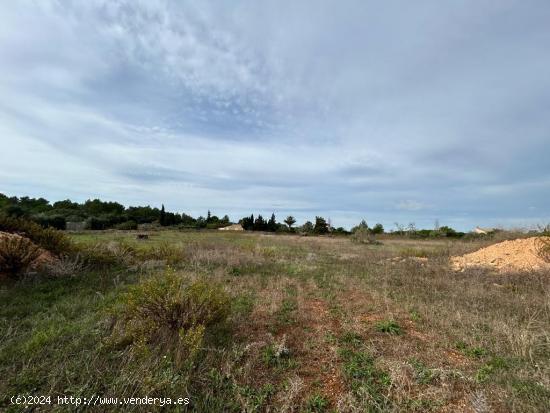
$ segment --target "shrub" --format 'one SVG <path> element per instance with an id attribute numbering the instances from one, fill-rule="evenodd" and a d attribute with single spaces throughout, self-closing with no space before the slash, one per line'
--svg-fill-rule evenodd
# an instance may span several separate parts
<path id="1" fill-rule="evenodd" d="M 203 281 L 191 281 L 172 272 L 167 272 L 161 275 L 153 277 L 131 288 L 122 298 L 121 307 L 115 317 L 115 329 L 112 336 L 117 344 L 158 348 L 172 355 L 177 365 L 181 365 L 186 359 L 191 364 L 201 348 L 206 333 L 215 325 L 227 319 L 230 309 L 230 299 L 220 287 Z"/>
<path id="2" fill-rule="evenodd" d="M 36 260 L 40 255 L 40 248 L 27 238 L 16 236 L 5 236 L 0 238 L 0 273 L 6 274 L 9 278 L 16 279 L 20 278 Z"/>
<path id="3" fill-rule="evenodd" d="M 114 267 L 121 265 L 128 264 L 127 255 L 124 248 L 119 249 L 117 248 L 110 248 L 110 246 L 103 243 L 97 243 L 90 246 L 81 247 L 76 255 L 78 255 L 82 266 L 93 269 L 102 270 Z"/>
<path id="4" fill-rule="evenodd" d="M 351 236 L 351 240 L 354 242 L 364 244 L 381 244 L 377 241 L 376 241 L 374 236 L 372 232 L 366 227 L 358 226 L 355 230 Z"/>
<path id="5" fill-rule="evenodd" d="M 30 239 L 44 249 L 56 255 L 61 255 L 61 254 L 73 251 L 74 246 L 68 237 L 64 233 L 52 228 L 42 228 L 40 226 L 38 230 L 33 230 L 26 234 Z"/>
<path id="6" fill-rule="evenodd" d="M 30 240 L 42 248 L 56 255 L 60 255 L 64 253 L 72 251 L 73 245 L 65 234 L 53 228 L 45 228 L 31 221 L 20 218 L 14 218 L 0 215 L 0 231 L 22 235 Z"/>
<path id="7" fill-rule="evenodd" d="M 136 230 L 138 229 L 138 225 L 137 222 L 130 220 L 131 221 L 126 221 L 119 224 L 115 225 L 115 228 L 119 230 Z"/>
<path id="8" fill-rule="evenodd" d="M 181 247 L 172 243 L 167 242 L 163 242 L 153 247 L 145 254 L 148 259 L 162 260 L 166 261 L 167 264 L 171 265 L 175 265 L 181 262 L 185 258 L 184 252 Z"/>

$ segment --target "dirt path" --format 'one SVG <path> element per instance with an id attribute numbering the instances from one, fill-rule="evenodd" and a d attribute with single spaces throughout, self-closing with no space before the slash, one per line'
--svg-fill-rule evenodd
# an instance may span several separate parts
<path id="1" fill-rule="evenodd" d="M 336 317 L 330 314 L 327 304 L 322 299 L 316 298 L 304 301 L 299 309 L 303 318 L 303 326 L 294 329 L 292 333 L 298 349 L 297 356 L 300 360 L 300 367 L 297 373 L 304 380 L 305 388 L 312 393 L 316 391 L 324 396 L 334 408 L 339 398 L 345 391 L 345 385 L 341 371 L 341 366 L 338 357 L 336 344 L 332 342 L 341 334 L 341 326 Z"/>

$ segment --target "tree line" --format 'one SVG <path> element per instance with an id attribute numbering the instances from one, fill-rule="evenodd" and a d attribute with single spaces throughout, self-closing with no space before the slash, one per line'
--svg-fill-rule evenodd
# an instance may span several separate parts
<path id="1" fill-rule="evenodd" d="M 0 193 L 0 213 L 7 216 L 28 219 L 46 227 L 51 227 L 63 230 L 67 228 L 67 223 L 83 223 L 85 229 L 100 230 L 112 228 L 119 229 L 137 229 L 139 224 L 151 224 L 155 223 L 161 226 L 175 226 L 202 229 L 214 229 L 227 226 L 232 224 L 227 214 L 220 218 L 208 211 L 206 215 L 195 218 L 188 214 L 167 211 L 162 204 L 161 208 L 148 206 L 131 206 L 127 207 L 117 202 L 89 199 L 82 203 L 74 202 L 68 199 L 51 203 L 46 198 L 12 197 Z M 239 222 L 245 230 L 254 231 L 281 232 L 292 232 L 296 231 L 319 234 L 325 234 L 332 230 L 336 232 L 347 233 L 343 228 L 332 229 L 323 217 L 317 216 L 314 223 L 308 221 L 300 227 L 295 227 L 296 219 L 291 216 L 286 217 L 282 223 L 277 222 L 274 212 L 267 220 L 260 214 L 243 217 Z"/>
<path id="2" fill-rule="evenodd" d="M 53 227 L 61 230 L 66 229 L 68 222 L 83 223 L 85 228 L 99 230 L 111 228 L 124 229 L 137 229 L 138 224 L 148 224 L 157 223 L 162 226 L 179 226 L 199 228 L 217 228 L 231 224 L 228 215 L 220 218 L 208 212 L 206 217 L 202 216 L 195 218 L 185 213 L 181 213 L 166 211 L 163 204 L 161 208 L 148 206 L 134 206 L 126 207 L 118 202 L 102 201 L 98 199 L 88 200 L 82 203 L 74 202 L 68 199 L 51 203 L 44 198 L 16 197 L 9 197 L 0 193 L 0 213 L 13 217 L 29 219 L 45 227 Z"/>
<path id="3" fill-rule="evenodd" d="M 68 199 L 51 203 L 44 198 L 18 197 L 8 197 L 0 192 L 0 214 L 7 216 L 28 219 L 46 227 L 51 227 L 63 230 L 67 228 L 67 223 L 81 223 L 84 229 L 100 230 L 113 228 L 130 230 L 137 229 L 139 224 L 157 224 L 161 226 L 176 226 L 181 228 L 216 229 L 233 224 L 227 214 L 220 218 L 208 211 L 206 215 L 195 218 L 188 214 L 166 211 L 165 207 L 137 206 L 126 207 L 118 202 L 89 199 L 82 203 L 74 202 Z M 344 235 L 359 232 L 375 235 L 385 233 L 384 227 L 379 222 L 370 228 L 364 220 L 348 231 L 342 227 L 335 228 L 330 225 L 330 221 L 320 216 L 316 216 L 314 222 L 308 220 L 300 226 L 296 226 L 297 220 L 292 216 L 287 216 L 282 222 L 278 222 L 274 213 L 268 218 L 264 218 L 261 214 L 242 217 L 238 222 L 246 231 L 284 232 L 321 235 L 329 233 Z M 407 226 L 395 223 L 396 229 L 392 234 L 419 238 L 436 237 L 461 237 L 465 234 L 446 226 L 440 226 L 437 222 L 435 230 L 418 230 L 412 222 Z"/>

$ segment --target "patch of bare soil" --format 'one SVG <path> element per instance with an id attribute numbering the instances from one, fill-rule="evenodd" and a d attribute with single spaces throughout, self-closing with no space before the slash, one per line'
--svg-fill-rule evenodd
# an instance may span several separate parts
<path id="1" fill-rule="evenodd" d="M 298 373 L 304 380 L 306 388 L 311 387 L 315 383 L 321 386 L 321 391 L 334 407 L 336 402 L 345 391 L 345 387 L 336 350 L 336 348 L 327 348 L 325 341 L 327 334 L 337 335 L 340 331 L 340 326 L 337 320 L 331 316 L 325 302 L 320 299 L 311 299 L 305 301 L 301 307 L 303 315 L 307 322 L 308 331 L 304 331 L 300 328 L 305 334 L 301 337 L 302 343 L 302 348 L 298 351 L 302 362 Z"/>
<path id="2" fill-rule="evenodd" d="M 346 390 L 336 346 L 327 341 L 327 336 L 336 336 L 340 334 L 341 327 L 337 318 L 331 315 L 326 302 L 320 298 L 308 297 L 304 294 L 299 297 L 296 319 L 288 324 L 279 325 L 266 306 L 260 306 L 255 309 L 249 321 L 242 326 L 240 333 L 243 339 L 249 341 L 253 338 L 255 342 L 264 345 L 268 343 L 280 343 L 289 350 L 292 360 L 296 361 L 296 365 L 287 370 L 271 371 L 263 366 L 258 366 L 250 371 L 250 375 L 247 379 L 256 386 L 263 383 L 272 382 L 276 375 L 275 382 L 281 382 L 287 378 L 291 382 L 296 381 L 298 385 L 292 397 L 304 400 L 318 392 L 328 400 L 331 406 L 335 407 L 338 400 Z"/>
<path id="3" fill-rule="evenodd" d="M 550 271 L 550 263 L 546 262 L 539 254 L 543 239 L 548 239 L 548 237 L 530 237 L 532 238 L 519 239 L 508 241 L 504 241 L 465 255 L 451 258 L 451 262 L 452 268 L 456 271 L 464 271 L 465 269 L 474 267 L 489 268 L 502 273 L 517 271 L 523 272 L 528 271 Z"/>

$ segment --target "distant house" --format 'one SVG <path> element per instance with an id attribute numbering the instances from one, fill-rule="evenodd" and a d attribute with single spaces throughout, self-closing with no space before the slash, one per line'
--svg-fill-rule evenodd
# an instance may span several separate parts
<path id="1" fill-rule="evenodd" d="M 476 234 L 485 234 L 485 235 L 496 231 L 495 230 L 494 228 L 481 228 L 476 226 L 472 232 Z"/>
<path id="2" fill-rule="evenodd" d="M 220 228 L 218 229 L 221 231 L 244 231 L 244 228 L 240 225 L 242 224 L 233 224 L 228 226 Z"/>
<path id="3" fill-rule="evenodd" d="M 86 223 L 84 222 L 74 222 L 68 221 L 70 222 L 66 222 L 66 230 L 69 231 L 82 231 L 85 229 L 86 225 Z"/>

